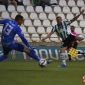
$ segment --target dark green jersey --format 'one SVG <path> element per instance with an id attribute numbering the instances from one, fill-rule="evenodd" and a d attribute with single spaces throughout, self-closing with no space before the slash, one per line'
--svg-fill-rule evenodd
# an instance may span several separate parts
<path id="1" fill-rule="evenodd" d="M 33 0 L 33 2 L 35 5 L 39 5 L 41 0 Z"/>
<path id="2" fill-rule="evenodd" d="M 52 29 L 51 32 L 56 32 L 58 36 L 59 36 L 63 39 L 61 40 L 65 40 L 68 36 L 68 35 L 71 33 L 67 31 L 67 27 L 70 23 L 71 25 L 71 21 L 63 21 L 62 24 L 58 25 L 60 24 L 56 24 Z"/>

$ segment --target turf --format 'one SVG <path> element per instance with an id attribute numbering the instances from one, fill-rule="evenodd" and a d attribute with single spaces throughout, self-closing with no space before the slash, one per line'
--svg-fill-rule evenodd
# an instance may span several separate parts
<path id="1" fill-rule="evenodd" d="M 2 61 L 4 62 L 0 62 L 0 85 L 85 85 L 82 81 L 82 78 L 85 73 L 85 62 L 67 62 L 68 66 L 65 68 L 59 68 L 56 66 L 60 65 L 61 62 L 55 61 L 47 66 L 48 67 L 42 68 L 39 67 L 37 62 L 35 61 Z"/>

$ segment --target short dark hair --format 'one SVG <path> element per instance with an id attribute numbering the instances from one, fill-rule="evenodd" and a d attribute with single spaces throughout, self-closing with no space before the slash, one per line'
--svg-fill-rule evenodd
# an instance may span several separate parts
<path id="1" fill-rule="evenodd" d="M 61 18 L 61 16 L 57 16 L 56 19 L 59 18 Z"/>
<path id="2" fill-rule="evenodd" d="M 16 15 L 15 19 L 16 21 L 24 18 L 22 17 L 24 16 L 19 15 Z"/>
<path id="3" fill-rule="evenodd" d="M 71 27 L 75 28 L 76 27 L 72 25 Z"/>

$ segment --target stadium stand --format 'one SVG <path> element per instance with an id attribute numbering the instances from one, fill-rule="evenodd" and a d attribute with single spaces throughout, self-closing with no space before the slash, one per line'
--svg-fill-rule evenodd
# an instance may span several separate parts
<path id="1" fill-rule="evenodd" d="M 60 6 L 62 7 L 67 5 L 66 1 L 64 0 L 60 0 L 59 3 Z"/>
<path id="2" fill-rule="evenodd" d="M 75 1 L 73 0 L 68 0 L 68 6 L 71 7 L 76 6 Z"/>
<path id="3" fill-rule="evenodd" d="M 9 13 L 7 11 L 3 11 L 5 12 L 2 12 L 1 17 L 4 18 L 10 18 Z"/>
<path id="4" fill-rule="evenodd" d="M 47 18 L 47 17 L 45 13 L 40 13 L 39 15 L 39 19 L 42 20 L 48 19 Z"/>
<path id="5" fill-rule="evenodd" d="M 17 12 L 12 12 L 11 15 L 11 19 L 15 19 L 15 16 L 19 13 Z"/>
<path id="6" fill-rule="evenodd" d="M 31 20 L 35 20 L 38 19 L 37 13 L 30 13 L 30 18 Z"/>
<path id="7" fill-rule="evenodd" d="M 6 9 L 4 5 L 0 5 L 0 12 L 2 12 L 6 11 Z"/>
<path id="8" fill-rule="evenodd" d="M 8 12 L 15 12 L 16 10 L 15 11 L 15 6 L 13 5 L 9 5 L 8 8 Z"/>
<path id="9" fill-rule="evenodd" d="M 35 8 L 35 12 L 38 13 L 42 13 L 43 12 L 43 8 L 40 6 L 36 6 Z"/>
<path id="10" fill-rule="evenodd" d="M 36 34 L 36 32 L 35 27 L 28 27 L 28 33 L 31 34 Z"/>
<path id="11" fill-rule="evenodd" d="M 35 12 L 34 11 L 34 10 L 33 6 L 27 6 L 26 8 L 26 12 L 29 13 Z"/>
<path id="12" fill-rule="evenodd" d="M 31 5 L 31 4 L 30 0 L 23 0 L 24 7 L 25 6 Z"/>
<path id="13" fill-rule="evenodd" d="M 52 27 L 47 27 L 46 29 L 46 33 L 49 33 L 52 29 Z"/>
<path id="14" fill-rule="evenodd" d="M 60 5 L 56 5 L 49 7 L 51 6 L 46 6 L 44 12 L 43 9 L 41 6 L 34 6 L 32 2 L 32 0 L 23 0 L 23 4 L 25 5 L 21 6 L 17 6 L 17 10 L 16 12 L 15 7 L 14 5 L 10 5 L 9 4 L 8 9 L 7 11 L 4 5 L 0 5 L 0 12 L 1 18 L 9 18 L 14 19 L 17 14 L 21 14 L 24 18 L 24 22 L 22 26 L 21 25 L 21 30 L 22 28 L 24 35 L 25 33 L 25 36 L 29 42 L 41 42 L 42 37 L 44 37 L 51 31 L 52 27 L 53 26 L 57 23 L 56 20 L 56 16 L 61 16 L 63 20 L 69 20 L 73 18 L 76 14 L 78 14 L 81 9 L 85 8 L 85 0 L 50 0 L 50 3 L 57 3 Z M 84 14 L 80 16 L 77 20 L 77 21 L 74 22 L 70 25 L 74 25 L 76 27 L 76 31 L 80 36 L 83 33 L 85 33 L 85 26 L 84 22 L 85 23 L 84 19 L 85 17 L 85 12 Z M 55 34 L 51 36 L 51 38 L 46 40 L 46 42 L 59 42 L 60 44 L 60 40 L 59 37 Z M 17 36 L 16 35 L 17 39 L 16 38 L 14 39 L 19 41 L 17 42 L 21 42 L 20 38 Z M 2 30 L 2 25 L 0 25 L 0 34 Z M 68 29 L 70 32 L 69 26 Z"/>
<path id="15" fill-rule="evenodd" d="M 37 33 L 40 34 L 45 34 L 46 33 L 44 27 L 38 27 L 37 29 Z"/>
<path id="16" fill-rule="evenodd" d="M 55 14 L 53 13 L 49 13 L 48 18 L 50 20 L 55 20 L 56 18 Z"/>
<path id="17" fill-rule="evenodd" d="M 57 0 L 50 0 L 51 5 L 53 3 L 57 3 Z"/>

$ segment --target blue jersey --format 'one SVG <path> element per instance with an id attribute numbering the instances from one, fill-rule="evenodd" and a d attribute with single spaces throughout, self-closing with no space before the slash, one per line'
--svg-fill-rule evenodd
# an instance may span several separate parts
<path id="1" fill-rule="evenodd" d="M 14 42 L 14 38 L 17 33 L 19 36 L 22 40 L 26 46 L 28 46 L 28 42 L 27 41 L 24 37 L 24 35 L 18 24 L 13 20 L 7 19 L 2 19 L 4 20 L 0 20 L 0 24 L 3 24 L 2 35 L 1 36 L 1 40 L 2 44 L 4 44 L 8 45 Z"/>

